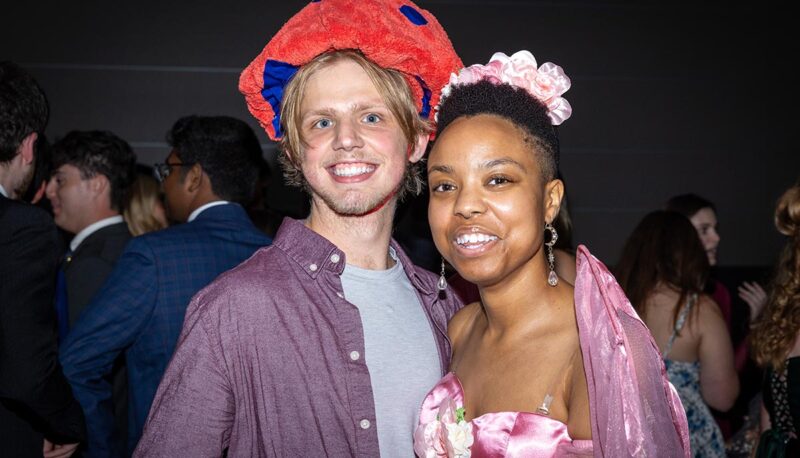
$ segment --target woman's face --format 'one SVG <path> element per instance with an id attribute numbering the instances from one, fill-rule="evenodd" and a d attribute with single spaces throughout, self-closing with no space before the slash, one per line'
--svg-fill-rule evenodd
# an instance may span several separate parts
<path id="1" fill-rule="evenodd" d="M 525 265 L 541 270 L 544 277 L 543 228 L 546 221 L 551 221 L 557 213 L 563 191 L 563 184 L 557 179 L 546 184 L 542 182 L 541 171 L 532 146 L 524 140 L 522 131 L 508 120 L 490 114 L 458 118 L 442 132 L 434 144 L 428 162 L 430 201 L 428 214 L 434 241 L 440 252 L 464 278 L 481 286 L 489 286 L 521 271 Z"/>
<path id="2" fill-rule="evenodd" d="M 717 262 L 717 248 L 721 239 L 717 231 L 717 220 L 715 212 L 710 208 L 706 207 L 701 209 L 691 216 L 690 220 L 697 231 L 707 255 L 710 266 L 714 266 Z"/>

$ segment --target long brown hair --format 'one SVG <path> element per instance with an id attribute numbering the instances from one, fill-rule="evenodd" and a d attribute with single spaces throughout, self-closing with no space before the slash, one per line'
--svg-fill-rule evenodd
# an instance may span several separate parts
<path id="1" fill-rule="evenodd" d="M 689 295 L 702 293 L 709 271 L 708 259 L 695 229 L 686 217 L 676 212 L 668 211 L 656 211 L 648 214 L 643 218 L 626 241 L 621 257 L 615 269 L 617 279 L 634 307 L 641 317 L 645 318 L 647 300 L 659 285 L 669 285 L 681 293 L 673 318 L 673 328 L 685 301 Z"/>
<path id="2" fill-rule="evenodd" d="M 784 193 L 778 201 L 775 213 L 775 224 L 779 232 L 786 235 L 788 239 L 782 251 L 771 285 L 768 303 L 752 334 L 751 342 L 755 359 L 760 365 L 775 368 L 782 367 L 800 329 L 800 181 Z"/>

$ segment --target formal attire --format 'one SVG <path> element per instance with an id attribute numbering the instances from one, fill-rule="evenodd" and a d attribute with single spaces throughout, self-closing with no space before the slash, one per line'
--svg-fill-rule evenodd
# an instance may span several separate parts
<path id="1" fill-rule="evenodd" d="M 601 263 L 591 256 L 586 248 L 582 246 L 577 250 L 577 272 L 574 303 L 589 397 L 592 440 L 574 440 L 569 436 L 566 425 L 548 416 L 550 399 L 542 399 L 542 411 L 532 412 L 515 411 L 487 413 L 461 425 L 461 430 L 470 434 L 454 434 L 457 417 L 453 411 L 463 407 L 464 397 L 463 388 L 454 372 L 446 375 L 431 391 L 423 402 L 419 426 L 415 435 L 415 449 L 420 456 L 434 456 L 436 448 L 469 451 L 472 457 L 546 457 L 589 456 L 614 458 L 623 457 L 689 457 L 689 440 L 685 414 L 675 391 L 666 379 L 660 353 L 647 328 L 638 316 L 613 277 Z"/>
<path id="2" fill-rule="evenodd" d="M 120 353 L 125 353 L 129 387 L 128 452 L 132 451 L 139 438 L 159 382 L 173 352 L 183 323 L 186 307 L 192 296 L 222 273 L 243 261 L 259 248 L 272 241 L 251 223 L 243 208 L 236 203 L 205 207 L 202 212 L 193 214 L 190 222 L 147 234 L 131 239 L 108 279 L 81 315 L 65 341 L 61 358 L 65 373 L 86 414 L 89 439 L 87 452 L 88 456 L 107 456 L 113 454 L 111 395 L 111 387 L 106 378 L 111 371 L 113 362 Z"/>
<path id="3" fill-rule="evenodd" d="M 299 221 L 285 218 L 273 245 L 257 252 L 251 259 L 224 275 L 193 298 L 175 355 L 162 381 L 135 457 L 221 456 L 226 448 L 228 457 L 374 457 L 380 454 L 375 395 L 372 382 L 371 356 L 359 307 L 347 300 L 341 279 L 346 263 L 345 253 Z M 445 329 L 449 319 L 461 305 L 452 292 L 437 290 L 437 276 L 413 265 L 396 242 L 390 243 L 426 317 L 424 327 L 432 333 L 435 359 L 440 377 L 449 365 L 450 348 Z M 397 373 L 395 377 L 401 380 L 407 374 Z M 418 411 L 419 400 L 410 415 Z"/>
<path id="4" fill-rule="evenodd" d="M 66 258 L 63 267 L 66 282 L 69 323 L 70 327 L 74 325 L 80 314 L 103 284 L 111 273 L 117 261 L 131 237 L 128 227 L 121 216 L 115 216 L 97 222 L 89 226 L 77 234 L 70 243 L 70 256 Z"/>
<path id="5" fill-rule="evenodd" d="M 61 269 L 63 271 L 66 303 L 66 323 L 59 326 L 62 342 L 82 312 L 109 276 L 131 237 L 129 229 L 122 216 L 117 215 L 94 222 L 76 234 L 69 243 L 68 255 L 63 258 Z M 127 383 L 127 374 L 124 362 L 124 355 L 120 355 L 115 362 L 112 372 L 113 396 L 113 408 L 115 420 L 115 433 L 118 438 L 119 453 L 123 453 L 126 441 L 128 408 Z"/>
<path id="6" fill-rule="evenodd" d="M 771 368 L 766 371 L 763 387 L 763 404 L 769 415 L 771 428 L 763 433 L 760 439 L 756 458 L 767 458 L 783 456 L 788 457 L 795 457 L 800 456 L 800 440 L 798 440 L 798 432 L 800 428 L 800 357 L 787 358 L 784 366 L 777 370 Z M 778 454 L 779 450 L 783 451 L 784 455 Z"/>
<path id="7" fill-rule="evenodd" d="M 701 369 L 699 361 L 690 362 L 670 360 L 668 357 L 675 339 L 685 323 L 689 313 L 696 304 L 698 295 L 693 295 L 688 298 L 686 306 L 682 309 L 676 321 L 675 327 L 663 352 L 668 378 L 677 390 L 686 413 L 690 435 L 693 456 L 699 458 L 726 457 L 723 436 L 709 408 L 703 399 L 700 384 L 700 373 Z"/>
<path id="8" fill-rule="evenodd" d="M 14 457 L 42 456 L 43 437 L 58 443 L 72 443 L 83 441 L 85 437 L 83 414 L 58 363 L 54 301 L 57 266 L 61 249 L 56 228 L 51 217 L 45 212 L 31 205 L 14 201 L 0 194 L 0 445 L 0 455 Z"/>

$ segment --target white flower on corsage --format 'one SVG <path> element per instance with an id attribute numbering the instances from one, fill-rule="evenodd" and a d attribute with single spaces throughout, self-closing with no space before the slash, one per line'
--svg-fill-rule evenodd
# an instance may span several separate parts
<path id="1" fill-rule="evenodd" d="M 507 83 L 524 89 L 547 106 L 549 116 L 553 125 L 559 125 L 571 116 L 572 109 L 567 100 L 560 96 L 571 87 L 571 82 L 560 66 L 548 62 L 538 67 L 535 57 L 528 51 L 523 50 L 509 56 L 501 52 L 495 53 L 486 65 L 475 64 L 460 70 L 458 74 L 451 74 L 450 81 L 442 90 L 442 99 L 449 95 L 454 85 L 475 83 L 481 80 L 486 80 L 496 84 Z"/>
<path id="2" fill-rule="evenodd" d="M 421 458 L 468 458 L 472 455 L 470 449 L 474 441 L 472 433 L 472 423 L 464 421 L 464 407 L 457 408 L 453 399 L 448 396 L 441 404 L 436 420 L 425 424 L 420 424 L 416 429 L 414 435 L 414 451 Z"/>

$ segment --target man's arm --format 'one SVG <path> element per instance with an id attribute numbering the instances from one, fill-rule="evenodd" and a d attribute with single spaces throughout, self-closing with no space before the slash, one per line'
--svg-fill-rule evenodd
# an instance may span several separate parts
<path id="1" fill-rule="evenodd" d="M 109 378 L 115 358 L 135 341 L 150 318 L 156 301 L 157 281 L 157 269 L 152 251 L 146 241 L 135 239 L 128 245 L 105 284 L 84 311 L 64 342 L 61 360 L 65 374 L 87 417 L 88 441 L 87 456 L 111 456 L 116 448 L 113 443 L 114 417 L 112 407 L 112 386 Z"/>
<path id="2" fill-rule="evenodd" d="M 182 332 L 172 359 L 161 381 L 147 420 L 142 437 L 133 457 L 161 457 L 168 458 L 178 456 L 207 457 L 220 457 L 229 445 L 232 425 L 235 415 L 235 407 L 229 379 L 220 352 L 222 348 L 219 329 L 204 311 L 204 297 L 201 291 L 189 304 Z"/>
<path id="3" fill-rule="evenodd" d="M 30 223 L 9 232 L 0 242 L 0 252 L 3 258 L 0 262 L 0 351 L 0 398 L 44 433 L 45 437 L 55 444 L 77 443 L 86 439 L 83 415 L 58 364 L 58 359 L 54 307 L 55 282 L 59 247 L 57 233 L 53 222 L 43 213 L 30 211 Z"/>

